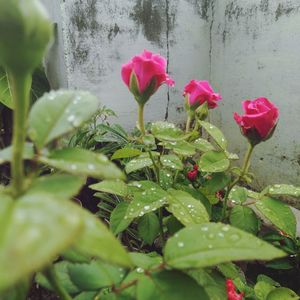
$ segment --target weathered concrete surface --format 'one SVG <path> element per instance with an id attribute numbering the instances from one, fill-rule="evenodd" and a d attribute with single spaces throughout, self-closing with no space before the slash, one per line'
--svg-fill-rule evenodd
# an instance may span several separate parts
<path id="1" fill-rule="evenodd" d="M 80 88 L 89 90 L 97 94 L 104 104 L 116 111 L 119 117 L 119 122 L 127 128 L 131 128 L 135 125 L 137 106 L 127 88 L 121 81 L 120 71 L 122 64 L 126 62 L 134 55 L 147 49 L 160 53 L 169 59 L 168 71 L 176 82 L 176 88 L 170 90 L 164 85 L 147 105 L 145 119 L 149 121 L 166 118 L 171 120 L 182 121 L 185 117 L 182 113 L 182 91 L 185 83 L 191 78 L 208 78 L 208 46 L 207 41 L 209 36 L 208 17 L 208 5 L 206 0 L 200 5 L 201 1 L 169 0 L 128 0 L 124 1 L 114 0 L 89 0 L 85 1 L 77 0 L 66 0 L 61 3 L 61 8 L 64 26 L 65 56 L 66 54 L 68 84 L 70 88 Z"/>
<path id="2" fill-rule="evenodd" d="M 62 21 L 60 9 L 60 2 L 56 1 L 42 0 L 47 9 L 50 16 L 55 24 L 55 37 L 53 43 L 45 60 L 46 72 L 51 85 L 52 89 L 65 88 L 67 87 L 67 83 L 68 79 L 67 78 L 65 57 L 64 52 L 65 54 L 65 47 L 62 26 Z"/>
<path id="3" fill-rule="evenodd" d="M 242 154 L 245 147 L 245 141 L 239 133 L 238 128 L 232 118 L 232 113 L 236 111 L 241 112 L 240 102 L 244 99 L 251 99 L 263 96 L 267 97 L 280 108 L 280 121 L 272 139 L 258 146 L 254 156 L 253 167 L 258 176 L 257 186 L 272 183 L 282 182 L 300 184 L 300 96 L 299 92 L 300 72 L 300 2 L 296 0 L 285 1 L 271 0 L 223 0 L 214 2 L 214 22 L 212 27 L 211 78 L 213 83 L 223 95 L 223 102 L 220 110 L 215 111 L 214 118 L 221 127 L 232 144 L 232 150 Z"/>
<path id="4" fill-rule="evenodd" d="M 59 40 L 52 52 L 52 74 L 56 75 L 62 86 L 86 89 L 96 93 L 104 104 L 117 112 L 119 116 L 118 122 L 131 129 L 136 119 L 136 105 L 127 89 L 121 81 L 120 72 L 121 64 L 126 62 L 135 54 L 140 52 L 145 48 L 160 53 L 169 59 L 168 71 L 176 81 L 176 87 L 170 90 L 166 87 L 162 87 L 149 103 L 146 110 L 146 120 L 151 121 L 165 118 L 179 123 L 184 120 L 182 90 L 187 81 L 194 78 L 210 80 L 214 88 L 224 96 L 220 109 L 214 111 L 212 119 L 221 126 L 232 145 L 232 150 L 242 154 L 246 144 L 231 116 L 234 111 L 241 111 L 241 100 L 264 96 L 268 97 L 278 105 L 281 113 L 280 122 L 273 138 L 257 147 L 253 166 L 262 185 L 272 182 L 287 182 L 300 184 L 300 118 L 299 90 L 300 74 L 300 0 L 110 0 L 59 0 L 44 0 L 52 10 L 54 18 L 58 23 Z"/>

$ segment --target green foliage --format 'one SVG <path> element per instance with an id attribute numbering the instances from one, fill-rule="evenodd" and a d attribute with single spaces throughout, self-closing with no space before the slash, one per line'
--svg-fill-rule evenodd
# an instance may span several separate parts
<path id="1" fill-rule="evenodd" d="M 185 192 L 172 189 L 168 191 L 171 197 L 168 197 L 169 204 L 168 209 L 183 225 L 187 226 L 195 224 L 200 224 L 209 222 L 209 216 L 203 204 L 199 201 L 195 199 L 189 194 Z"/>
<path id="2" fill-rule="evenodd" d="M 278 200 L 268 197 L 264 197 L 259 201 L 257 201 L 255 205 L 258 210 L 261 213 L 279 229 L 290 236 L 294 238 L 296 231 L 296 220 L 294 215 L 292 212 L 290 207 L 284 203 Z"/>
<path id="3" fill-rule="evenodd" d="M 139 222 L 138 223 L 138 231 L 139 235 L 147 244 L 152 245 L 155 239 L 158 235 L 160 231 L 160 227 L 159 220 L 156 214 L 154 213 L 149 213 L 140 218 Z"/>
<path id="4" fill-rule="evenodd" d="M 104 179 L 124 179 L 123 173 L 111 162 L 103 155 L 98 153 L 94 153 L 83 149 L 75 148 L 65 148 L 67 149 L 57 150 L 52 152 L 46 157 L 40 157 L 39 161 L 50 166 L 66 172 L 71 174 L 83 176 L 90 176 L 95 178 Z"/>
<path id="5" fill-rule="evenodd" d="M 230 224 L 238 228 L 256 235 L 259 229 L 259 221 L 252 209 L 242 206 L 235 206 L 232 210 L 230 216 Z"/>
<path id="6" fill-rule="evenodd" d="M 202 171 L 212 173 L 217 173 L 226 171 L 229 167 L 230 166 L 230 162 L 225 153 L 223 152 L 212 151 L 208 151 L 201 156 L 199 163 L 199 165 Z"/>
<path id="7" fill-rule="evenodd" d="M 173 237 L 168 240 L 165 250 L 164 250 L 166 262 L 169 266 L 180 269 L 201 268 L 233 260 L 272 259 L 285 256 L 284 252 L 243 231 L 227 225 L 214 223 L 207 223 L 209 224 L 195 225 L 181 230 Z"/>
<path id="8" fill-rule="evenodd" d="M 260 260 L 270 269 L 289 270 L 299 266 L 300 244 L 296 234 L 296 220 L 289 206 L 275 198 L 285 196 L 300 198 L 299 187 L 283 184 L 268 186 L 261 192 L 254 192 L 242 185 L 250 184 L 254 176 L 249 170 L 253 148 L 249 148 L 242 167 L 232 166 L 232 161 L 238 159 L 237 155 L 227 151 L 228 142 L 220 129 L 204 120 L 209 112 L 206 102 L 196 114 L 196 121 L 190 124 L 193 129 L 185 132 L 173 123 L 159 121 L 149 125 L 146 135 L 140 124 L 140 129 L 128 134 L 120 125 L 110 125 L 107 118 L 115 115 L 110 109 L 98 107 L 98 99 L 90 93 L 81 91 L 53 91 L 39 98 L 29 111 L 30 75 L 40 61 L 51 36 L 52 27 L 38 0 L 10 1 L 0 0 L 0 102 L 14 109 L 14 136 L 12 145 L 0 151 L 0 163 L 11 165 L 11 184 L 0 187 L 0 299 L 25 300 L 33 276 L 37 283 L 55 293 L 62 299 L 93 300 L 97 299 L 112 300 L 168 300 L 201 299 L 224 300 L 226 296 L 225 279 L 232 279 L 238 291 L 245 294 L 246 299 L 270 300 L 275 299 L 300 299 L 294 292 L 264 275 L 248 280 L 247 275 L 234 261 Z M 132 90 L 140 104 L 148 101 L 156 84 L 154 79 L 140 99 L 137 77 L 131 76 Z M 80 192 L 94 192 L 94 197 L 88 196 L 91 201 L 99 201 L 96 216 L 72 201 L 85 202 Z M 209 137 L 209 141 L 202 136 L 202 129 Z"/>
<path id="9" fill-rule="evenodd" d="M 70 91 L 61 91 L 47 93 L 35 103 L 32 108 L 29 117 L 29 136 L 39 150 L 40 149 L 55 139 L 79 127 L 91 118 L 97 109 L 99 104 L 99 102 L 97 98 L 89 93 L 78 91 L 74 92 Z"/>

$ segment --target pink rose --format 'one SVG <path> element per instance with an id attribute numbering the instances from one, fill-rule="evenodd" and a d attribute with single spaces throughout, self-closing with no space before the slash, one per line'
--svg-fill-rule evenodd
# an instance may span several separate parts
<path id="1" fill-rule="evenodd" d="M 254 145 L 266 140 L 270 138 L 277 124 L 279 115 L 279 111 L 277 107 L 266 98 L 258 98 L 251 101 L 249 100 L 243 101 L 243 105 L 244 115 L 241 116 L 234 112 L 234 118 L 237 123 L 240 127 L 242 132 L 250 141 Z"/>
<path id="2" fill-rule="evenodd" d="M 174 81 L 170 78 L 166 72 L 166 68 L 167 64 L 166 59 L 158 54 L 154 54 L 150 51 L 144 50 L 145 51 L 141 54 L 133 57 L 128 63 L 123 65 L 121 73 L 123 81 L 127 85 L 129 89 L 134 95 L 137 101 L 144 103 L 148 101 L 150 97 L 154 94 L 161 85 L 165 83 L 170 86 L 174 86 Z"/>
<path id="3" fill-rule="evenodd" d="M 202 81 L 192 80 L 185 86 L 184 91 L 184 96 L 188 96 L 188 102 L 190 106 L 191 107 L 195 109 L 206 102 L 207 102 L 208 106 L 208 108 L 212 109 L 216 107 L 217 107 L 217 101 L 221 100 L 221 98 L 220 94 L 214 92 L 208 81 Z"/>

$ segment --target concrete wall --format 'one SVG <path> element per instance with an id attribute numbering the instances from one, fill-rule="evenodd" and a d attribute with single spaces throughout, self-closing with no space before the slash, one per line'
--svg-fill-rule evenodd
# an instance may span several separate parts
<path id="1" fill-rule="evenodd" d="M 212 39 L 212 53 L 211 78 L 214 85 L 221 91 L 224 100 L 219 111 L 214 114 L 214 119 L 221 127 L 232 143 L 232 150 L 241 153 L 244 149 L 245 142 L 232 118 L 232 111 L 241 111 L 240 100 L 245 99 L 251 99 L 264 96 L 276 103 L 280 110 L 280 121 L 272 139 L 258 146 L 255 153 L 254 165 L 260 184 L 264 185 L 270 182 L 288 182 L 300 185 L 300 96 L 299 92 L 300 70 L 300 0 L 295 0 L 214 0 L 214 20 L 211 33 Z"/>
<path id="2" fill-rule="evenodd" d="M 186 82 L 194 77 L 207 78 L 209 74 L 209 23 L 209 6 L 207 1 L 200 2 L 193 0 L 111 0 L 66 0 L 61 2 L 60 11 L 63 24 L 64 48 L 68 87 L 86 89 L 98 95 L 102 102 L 114 110 L 119 116 L 118 122 L 128 128 L 132 128 L 135 124 L 137 106 L 127 88 L 121 81 L 120 73 L 122 64 L 127 62 L 133 55 L 142 52 L 145 48 L 161 54 L 168 58 L 168 71 L 176 82 L 176 88 L 169 89 L 164 85 L 147 105 L 145 120 L 150 121 L 160 119 L 183 121 L 185 117 L 181 112 L 183 104 L 182 91 Z"/>
<path id="3" fill-rule="evenodd" d="M 165 119 L 181 123 L 185 118 L 183 111 L 182 89 L 187 81 L 194 78 L 210 80 L 214 88 L 224 96 L 220 109 L 214 111 L 212 119 L 221 126 L 233 146 L 231 150 L 241 154 L 244 150 L 245 144 L 232 117 L 234 111 L 241 111 L 241 100 L 264 96 L 268 97 L 279 106 L 281 113 L 280 122 L 273 139 L 257 147 L 254 166 L 262 185 L 272 182 L 287 182 L 300 184 L 300 118 L 300 98 L 298 90 L 300 73 L 300 0 L 99 0 L 43 0 L 51 10 L 54 19 L 58 24 L 58 41 L 50 54 L 51 66 L 50 71 L 55 88 L 59 82 L 63 87 L 87 89 L 97 94 L 104 104 L 117 112 L 119 116 L 118 122 L 128 128 L 132 128 L 136 119 L 136 105 L 127 89 L 121 81 L 120 74 L 121 64 L 126 62 L 135 54 L 140 52 L 145 48 L 160 53 L 169 59 L 168 72 L 177 81 L 174 90 L 164 87 L 151 99 L 146 110 L 146 121 Z"/>

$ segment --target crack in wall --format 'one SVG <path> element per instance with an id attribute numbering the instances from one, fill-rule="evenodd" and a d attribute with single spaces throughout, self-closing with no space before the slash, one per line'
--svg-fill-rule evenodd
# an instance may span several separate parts
<path id="1" fill-rule="evenodd" d="M 213 35 L 213 30 L 215 10 L 215 4 L 214 0 L 211 0 L 211 18 L 209 30 L 209 65 L 209 80 L 211 83 L 212 79 L 212 60 L 213 42 L 213 38 L 212 33 Z"/>
<path id="2" fill-rule="evenodd" d="M 167 74 L 169 74 L 169 66 L 170 50 L 169 37 L 169 33 L 170 27 L 169 29 L 170 24 L 169 15 L 169 0 L 166 0 L 166 40 L 167 46 L 166 44 L 167 50 Z M 170 89 L 168 85 L 167 94 L 167 103 L 165 115 L 165 121 L 169 120 L 168 119 L 169 112 L 170 98 Z"/>

